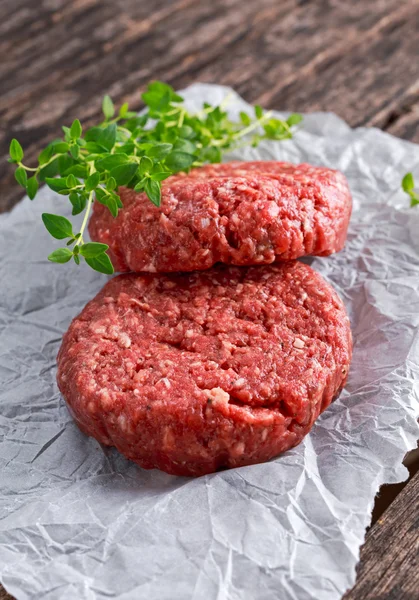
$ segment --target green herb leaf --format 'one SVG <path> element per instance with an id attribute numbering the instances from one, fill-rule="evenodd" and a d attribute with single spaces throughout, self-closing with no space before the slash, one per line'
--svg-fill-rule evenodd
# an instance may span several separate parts
<path id="1" fill-rule="evenodd" d="M 175 144 L 174 147 L 174 151 L 179 152 L 180 152 L 192 155 L 196 152 L 197 149 L 195 144 L 191 141 L 187 139 L 178 139 Z"/>
<path id="2" fill-rule="evenodd" d="M 113 102 L 110 97 L 111 96 L 105 95 L 103 99 L 102 105 L 102 109 L 106 120 L 108 120 L 112 118 L 115 112 L 115 110 Z"/>
<path id="3" fill-rule="evenodd" d="M 148 178 L 144 178 L 141 180 L 135 185 L 134 190 L 134 191 L 139 192 L 143 192 L 145 187 L 145 183 L 147 179 Z"/>
<path id="4" fill-rule="evenodd" d="M 145 191 L 148 197 L 157 207 L 160 206 L 161 200 L 161 186 L 159 182 L 151 179 L 147 179 L 145 183 Z"/>
<path id="5" fill-rule="evenodd" d="M 72 251 L 67 248 L 60 248 L 51 253 L 48 257 L 48 260 L 52 262 L 61 263 L 65 263 L 71 260 L 71 259 L 73 255 Z"/>
<path id="6" fill-rule="evenodd" d="M 194 139 L 198 136 L 194 130 L 191 126 L 187 125 L 183 125 L 179 130 L 179 136 L 184 139 Z"/>
<path id="7" fill-rule="evenodd" d="M 166 157 L 171 151 L 174 145 L 166 143 L 162 143 L 160 144 L 156 144 L 150 147 L 147 153 L 147 157 L 154 158 L 160 160 Z"/>
<path id="8" fill-rule="evenodd" d="M 116 123 L 112 123 L 102 130 L 100 135 L 97 140 L 97 144 L 102 147 L 106 150 L 111 150 L 115 144 L 116 140 L 117 127 Z"/>
<path id="9" fill-rule="evenodd" d="M 118 166 L 114 168 L 110 171 L 110 176 L 114 178 L 118 186 L 119 185 L 127 185 L 133 178 L 138 168 L 138 163 L 129 163 L 127 164 L 123 164 Z"/>
<path id="10" fill-rule="evenodd" d="M 72 157 L 67 154 L 63 154 L 58 157 L 58 164 L 59 174 L 62 176 L 70 174 L 68 171 L 75 165 L 75 161 Z"/>
<path id="11" fill-rule="evenodd" d="M 56 143 L 55 143 L 51 146 L 52 154 L 62 154 L 68 152 L 70 148 L 69 144 L 65 142 L 58 142 Z"/>
<path id="12" fill-rule="evenodd" d="M 34 199 L 37 193 L 39 186 L 36 176 L 33 176 L 27 180 L 26 189 L 28 195 L 31 201 Z"/>
<path id="13" fill-rule="evenodd" d="M 89 242 L 80 246 L 80 254 L 86 258 L 93 258 L 98 256 L 108 250 L 109 246 L 105 244 L 93 242 Z"/>
<path id="14" fill-rule="evenodd" d="M 75 119 L 72 124 L 70 128 L 70 135 L 72 140 L 75 140 L 79 138 L 82 134 L 82 127 L 80 121 L 77 119 Z"/>
<path id="15" fill-rule="evenodd" d="M 74 144 L 70 146 L 70 153 L 73 158 L 76 159 L 79 157 L 80 149 L 78 145 L 76 144 Z"/>
<path id="16" fill-rule="evenodd" d="M 65 141 L 69 143 L 72 139 L 71 135 L 70 128 L 66 127 L 67 126 L 62 126 L 62 129 L 64 133 L 64 137 Z"/>
<path id="17" fill-rule="evenodd" d="M 122 202 L 120 198 L 115 192 L 111 191 L 110 194 L 112 196 L 116 203 L 118 208 L 123 208 L 123 206 Z"/>
<path id="18" fill-rule="evenodd" d="M 64 217 L 57 215 L 46 213 L 42 213 L 42 219 L 47 230 L 54 238 L 59 239 L 64 239 L 70 237 L 74 237 L 71 222 Z"/>
<path id="19" fill-rule="evenodd" d="M 67 183 L 67 179 L 65 178 L 54 178 L 46 177 L 45 181 L 50 189 L 57 192 L 68 189 Z"/>
<path id="20" fill-rule="evenodd" d="M 95 126 L 90 128 L 86 131 L 84 138 L 86 142 L 97 142 L 101 135 L 103 130 L 103 128 Z"/>
<path id="21" fill-rule="evenodd" d="M 21 162 L 24 156 L 24 153 L 22 147 L 18 141 L 17 139 L 12 139 L 10 144 L 9 151 L 10 157 L 12 161 L 16 163 Z"/>
<path id="22" fill-rule="evenodd" d="M 129 107 L 128 103 L 124 103 L 121 107 L 119 111 L 119 117 L 121 118 L 125 118 L 128 112 L 129 108 Z"/>
<path id="23" fill-rule="evenodd" d="M 56 175 L 59 174 L 59 159 L 57 158 L 53 160 L 48 164 L 46 164 L 40 168 L 38 173 L 40 182 L 41 181 L 46 181 L 46 178 L 52 178 Z"/>
<path id="24" fill-rule="evenodd" d="M 192 165 L 195 160 L 195 156 L 182 152 L 173 152 L 169 154 L 165 160 L 165 165 L 174 172 L 181 171 L 187 169 Z"/>
<path id="25" fill-rule="evenodd" d="M 111 193 L 107 193 L 102 187 L 98 187 L 95 192 L 97 201 L 101 204 L 107 206 L 113 217 L 116 217 L 118 213 L 118 204 L 115 198 Z"/>
<path id="26" fill-rule="evenodd" d="M 38 158 L 38 163 L 39 165 L 43 165 L 47 163 L 52 157 L 54 153 L 54 149 L 52 145 L 49 145 L 41 152 Z"/>
<path id="27" fill-rule="evenodd" d="M 71 203 L 73 208 L 72 211 L 72 215 L 76 215 L 80 213 L 85 209 L 87 200 L 86 196 L 80 193 L 75 192 L 71 192 L 69 195 L 69 199 Z"/>
<path id="28" fill-rule="evenodd" d="M 221 162 L 222 156 L 222 154 L 221 149 L 213 146 L 211 147 L 205 148 L 203 152 L 201 154 L 201 158 L 206 162 L 213 163 L 217 163 Z"/>
<path id="29" fill-rule="evenodd" d="M 244 112 L 240 112 L 239 117 L 240 115 L 240 119 L 243 124 L 243 125 L 247 126 L 251 124 L 251 119 L 248 114 Z"/>
<path id="30" fill-rule="evenodd" d="M 257 105 L 256 104 L 254 108 L 256 119 L 261 119 L 263 116 L 263 110 L 261 106 Z"/>
<path id="31" fill-rule="evenodd" d="M 87 257 L 85 258 L 86 262 L 90 267 L 99 272 L 110 275 L 114 273 L 114 269 L 109 257 L 105 252 L 99 255 L 91 258 Z"/>
<path id="32" fill-rule="evenodd" d="M 100 174 L 97 172 L 95 172 L 87 178 L 85 182 L 85 188 L 86 192 L 90 192 L 94 190 L 98 185 L 100 181 Z"/>
<path id="33" fill-rule="evenodd" d="M 117 153 L 119 154 L 106 155 L 105 157 L 98 160 L 95 163 L 96 168 L 100 171 L 109 171 L 116 167 L 120 165 L 130 163 L 130 158 L 124 153 Z"/>
<path id="34" fill-rule="evenodd" d="M 106 189 L 109 191 L 115 190 L 117 188 L 117 184 L 116 180 L 112 177 L 109 177 L 109 178 L 106 184 Z"/>
<path id="35" fill-rule="evenodd" d="M 18 183 L 22 186 L 26 188 L 27 179 L 27 175 L 26 170 L 22 167 L 18 167 L 15 172 L 15 178 Z"/>
<path id="36" fill-rule="evenodd" d="M 69 189 L 76 187 L 79 183 L 79 182 L 73 174 L 69 174 L 66 178 L 66 187 Z"/>
<path id="37" fill-rule="evenodd" d="M 141 175 L 142 176 L 148 173 L 152 169 L 153 165 L 153 161 L 149 158 L 145 156 L 141 158 L 139 169 L 140 176 Z"/>
<path id="38" fill-rule="evenodd" d="M 162 181 L 166 179 L 171 176 L 171 173 L 169 172 L 153 172 L 150 176 L 151 179 L 155 181 Z"/>
<path id="39" fill-rule="evenodd" d="M 290 127 L 297 125 L 301 122 L 303 118 L 301 114 L 296 113 L 292 113 L 287 119 L 287 123 L 289 126 Z"/>
<path id="40" fill-rule="evenodd" d="M 414 187 L 414 180 L 413 176 L 411 172 L 409 172 L 403 177 L 402 182 L 402 186 L 403 190 L 407 193 L 413 191 Z"/>

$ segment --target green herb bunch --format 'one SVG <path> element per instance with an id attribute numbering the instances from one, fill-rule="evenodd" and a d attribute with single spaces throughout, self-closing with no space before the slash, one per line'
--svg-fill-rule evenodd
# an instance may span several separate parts
<path id="1" fill-rule="evenodd" d="M 110 96 L 105 96 L 102 106 L 104 121 L 84 131 L 77 118 L 70 127 L 63 127 L 64 137 L 53 141 L 39 154 L 37 167 L 28 167 L 23 163 L 24 151 L 15 138 L 10 145 L 10 162 L 17 164 L 15 178 L 25 189 L 30 199 L 35 198 L 40 182 L 44 182 L 54 191 L 69 197 L 73 215 L 85 212 L 79 232 L 74 233 L 72 223 L 63 216 L 44 213 L 42 217 L 45 227 L 54 238 L 67 241 L 66 246 L 55 251 L 47 257 L 52 262 L 65 263 L 73 259 L 78 265 L 82 257 L 91 268 L 110 275 L 114 270 L 107 253 L 108 245 L 98 243 L 85 243 L 83 238 L 94 199 L 106 206 L 115 218 L 122 205 L 118 192 L 119 186 L 127 186 L 145 194 L 158 207 L 161 201 L 161 182 L 172 174 L 208 163 L 221 162 L 223 153 L 249 143 L 256 147 L 262 139 L 281 140 L 291 138 L 293 129 L 301 120 L 301 115 L 293 114 L 285 121 L 273 118 L 271 112 L 264 112 L 260 106 L 255 106 L 253 118 L 242 111 L 239 122 L 229 120 L 224 104 L 216 107 L 206 103 L 198 114 L 192 114 L 185 109 L 182 97 L 170 86 L 161 82 L 152 82 L 142 96 L 147 109 L 139 116 L 130 110 L 125 102 L 117 113 Z"/>
<path id="2" fill-rule="evenodd" d="M 419 193 L 415 192 L 415 184 L 414 179 L 412 173 L 407 173 L 402 180 L 402 187 L 405 192 L 409 195 L 410 199 L 410 206 L 413 207 L 419 204 Z"/>

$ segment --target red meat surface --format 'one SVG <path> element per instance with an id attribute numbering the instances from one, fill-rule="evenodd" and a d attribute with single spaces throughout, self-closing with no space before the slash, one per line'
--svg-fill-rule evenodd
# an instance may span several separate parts
<path id="1" fill-rule="evenodd" d="M 222 469 L 266 461 L 300 442 L 309 431 L 318 416 L 340 391 L 347 378 L 352 346 L 349 321 L 342 303 L 335 291 L 310 266 L 297 262 L 283 262 L 276 265 L 246 268 L 219 266 L 204 272 L 168 275 L 138 274 L 122 275 L 112 279 L 73 321 L 64 337 L 58 357 L 58 384 L 75 419 L 83 431 L 104 444 L 114 446 L 127 457 L 147 469 L 156 468 L 178 475 L 201 475 Z"/>
<path id="2" fill-rule="evenodd" d="M 352 207 L 351 195 L 344 175 L 337 171 L 305 164 L 299 165 L 270 161 L 264 162 L 235 162 L 205 166 L 191 171 L 188 175 L 183 174 L 172 176 L 162 183 L 162 207 L 155 207 L 145 195 L 123 187 L 119 191 L 124 207 L 114 219 L 107 208 L 96 201 L 88 229 L 92 240 L 109 244 L 109 254 L 116 271 L 159 272 L 187 271 L 207 269 L 218 262 L 237 265 L 269 264 L 277 260 L 293 259 L 306 255 L 328 255 L 343 249 Z"/>

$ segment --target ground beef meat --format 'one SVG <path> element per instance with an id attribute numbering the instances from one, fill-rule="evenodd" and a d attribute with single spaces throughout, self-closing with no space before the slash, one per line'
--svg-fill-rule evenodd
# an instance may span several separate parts
<path id="1" fill-rule="evenodd" d="M 58 357 L 58 384 L 80 428 L 104 444 L 114 446 L 127 457 L 147 469 L 155 467 L 177 475 L 201 475 L 221 469 L 266 461 L 297 444 L 308 433 L 317 417 L 340 391 L 346 380 L 351 356 L 351 337 L 349 321 L 342 302 L 328 283 L 307 265 L 297 262 L 285 262 L 277 265 L 246 268 L 219 266 L 208 271 L 173 275 L 131 274 L 113 278 L 72 323 L 64 338 Z"/>
<path id="2" fill-rule="evenodd" d="M 162 183 L 162 207 L 156 208 L 145 195 L 126 188 L 120 188 L 121 199 L 124 205 L 117 218 L 113 218 L 106 207 L 96 202 L 89 227 L 92 240 L 108 244 L 110 257 L 117 271 L 174 272 L 206 269 L 218 262 L 237 265 L 269 264 L 277 260 L 293 259 L 306 255 L 328 255 L 342 249 L 345 242 L 352 204 L 350 192 L 345 177 L 338 171 L 306 165 L 272 162 L 234 162 L 207 166 L 193 170 L 188 174 L 175 175 Z"/>

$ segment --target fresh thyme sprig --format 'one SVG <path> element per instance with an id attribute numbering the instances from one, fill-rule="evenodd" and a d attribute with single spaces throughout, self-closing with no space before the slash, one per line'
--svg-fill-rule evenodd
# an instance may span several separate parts
<path id="1" fill-rule="evenodd" d="M 410 206 L 413 207 L 419 204 L 419 193 L 415 192 L 414 187 L 415 189 L 415 184 L 414 179 L 412 173 L 409 172 L 403 177 L 402 182 L 402 187 L 405 192 L 409 195 L 410 199 Z"/>
<path id="2" fill-rule="evenodd" d="M 9 162 L 17 164 L 15 175 L 17 182 L 24 187 L 30 199 L 36 198 L 40 182 L 45 182 L 53 190 L 70 198 L 73 216 L 85 212 L 79 232 L 74 233 L 71 222 L 63 216 L 44 213 L 42 217 L 45 227 L 54 238 L 67 241 L 66 247 L 54 251 L 47 257 L 52 262 L 65 263 L 72 259 L 79 265 L 81 256 L 91 268 L 103 273 L 113 274 L 113 267 L 107 253 L 108 245 L 93 242 L 87 243 L 83 239 L 94 199 L 106 206 L 115 218 L 122 205 L 118 192 L 119 186 L 127 186 L 145 194 L 157 207 L 161 204 L 161 182 L 172 174 L 208 163 L 220 162 L 224 153 L 246 144 L 257 146 L 262 139 L 281 140 L 292 138 L 293 128 L 302 120 L 301 114 L 293 114 L 285 121 L 274 118 L 271 112 L 264 112 L 260 106 L 254 106 L 254 117 L 241 111 L 239 123 L 230 120 L 223 104 L 215 106 L 206 103 L 198 114 L 191 114 L 184 106 L 182 97 L 170 86 L 161 82 L 152 82 L 142 96 L 147 109 L 140 116 L 130 111 L 127 102 L 116 112 L 111 97 L 105 96 L 102 105 L 104 120 L 97 126 L 89 128 L 84 134 L 79 120 L 75 119 L 70 128 L 63 127 L 64 137 L 53 141 L 39 154 L 37 167 L 28 167 L 23 163 L 24 153 L 21 144 L 15 139 L 11 141 Z"/>

